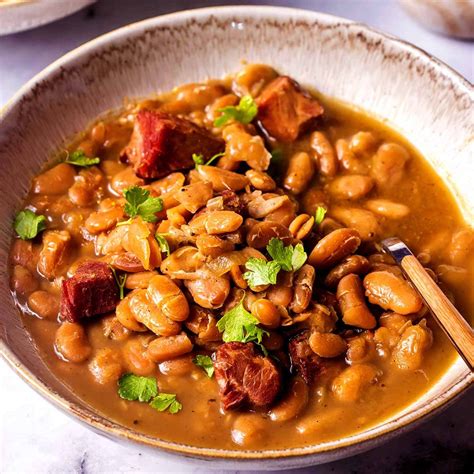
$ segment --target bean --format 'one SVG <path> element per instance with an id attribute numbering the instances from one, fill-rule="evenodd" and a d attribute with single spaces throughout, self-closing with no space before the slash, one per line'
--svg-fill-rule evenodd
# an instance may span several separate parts
<path id="1" fill-rule="evenodd" d="M 391 273 L 386 271 L 371 272 L 365 276 L 364 281 L 365 293 L 370 303 L 375 304 L 387 310 L 391 310 L 404 315 L 405 314 L 415 313 L 421 310 L 423 305 L 422 299 L 419 295 L 409 284 L 406 280 L 399 278 Z"/>
<path id="2" fill-rule="evenodd" d="M 453 234 L 451 241 L 448 248 L 448 257 L 451 264 L 457 266 L 461 266 L 465 265 L 468 258 L 474 247 L 474 231 L 471 229 L 463 229 Z"/>
<path id="3" fill-rule="evenodd" d="M 219 237 L 215 235 L 210 235 L 205 234 L 201 235 L 198 235 L 196 239 L 196 247 L 198 248 L 201 255 L 210 257 L 215 258 L 223 254 L 234 250 L 234 244 Z"/>
<path id="4" fill-rule="evenodd" d="M 147 352 L 147 350 L 150 337 L 147 336 L 143 337 L 136 337 L 126 342 L 122 349 L 122 354 L 127 370 L 137 375 L 146 376 L 154 373 L 156 366 L 155 362 L 150 359 Z"/>
<path id="5" fill-rule="evenodd" d="M 338 161 L 343 169 L 352 173 L 361 174 L 368 174 L 368 166 L 362 161 L 358 157 L 350 147 L 347 141 L 343 139 L 336 140 L 336 152 Z"/>
<path id="6" fill-rule="evenodd" d="M 130 289 L 146 289 L 148 286 L 151 280 L 158 273 L 154 271 L 144 271 L 142 272 L 138 272 L 128 275 L 125 284 L 125 288 Z"/>
<path id="7" fill-rule="evenodd" d="M 374 136 L 371 132 L 367 132 L 361 131 L 353 135 L 350 141 L 350 149 L 358 155 L 365 156 L 373 151 L 376 145 L 377 141 Z"/>
<path id="8" fill-rule="evenodd" d="M 277 75 L 276 71 L 272 68 L 266 65 L 260 64 L 249 64 L 242 69 L 235 77 L 232 84 L 232 88 L 239 96 L 250 95 L 254 97 L 258 96 L 265 86 L 278 76 Z"/>
<path id="9" fill-rule="evenodd" d="M 329 217 L 325 217 L 321 223 L 318 227 L 319 233 L 324 236 L 329 234 L 335 230 L 340 229 L 344 226 L 335 220 Z"/>
<path id="10" fill-rule="evenodd" d="M 217 98 L 212 104 L 208 106 L 207 111 L 206 117 L 208 121 L 212 124 L 222 113 L 219 109 L 229 106 L 236 106 L 239 101 L 239 97 L 231 93 L 232 94 L 227 94 Z"/>
<path id="11" fill-rule="evenodd" d="M 341 228 L 334 231 L 322 238 L 313 249 L 308 259 L 308 263 L 317 268 L 327 268 L 332 266 L 354 252 L 359 247 L 361 240 L 357 231 L 353 229 Z"/>
<path id="12" fill-rule="evenodd" d="M 373 359 L 376 353 L 375 350 L 375 343 L 373 335 L 368 332 L 360 335 L 356 337 L 350 338 L 347 342 L 346 362 L 350 365 L 363 362 L 368 362 Z"/>
<path id="13" fill-rule="evenodd" d="M 89 364 L 89 369 L 97 382 L 103 385 L 117 382 L 124 370 L 122 363 L 122 359 L 121 354 L 118 349 L 114 349 L 109 347 L 105 347 L 98 350 L 97 354 L 94 357 Z"/>
<path id="14" fill-rule="evenodd" d="M 248 203 L 247 208 L 250 217 L 257 219 L 263 218 L 276 211 L 284 205 L 289 200 L 287 195 L 279 195 L 267 193 L 261 196 L 257 196 Z"/>
<path id="15" fill-rule="evenodd" d="M 370 271 L 385 271 L 389 272 L 398 277 L 403 277 L 403 273 L 400 268 L 396 265 L 390 265 L 383 263 L 379 263 L 375 262 L 377 263 L 371 263 L 370 266 Z"/>
<path id="16" fill-rule="evenodd" d="M 311 330 L 323 333 L 327 333 L 331 332 L 335 329 L 337 320 L 337 316 L 334 310 L 326 305 L 320 304 L 316 304 L 306 313 L 301 314 L 301 316 L 308 314 L 307 323 Z"/>
<path id="17" fill-rule="evenodd" d="M 51 293 L 47 291 L 42 290 L 38 290 L 30 294 L 28 298 L 28 308 L 39 317 L 42 319 L 56 319 L 58 315 L 59 311 L 59 298 Z"/>
<path id="18" fill-rule="evenodd" d="M 101 319 L 101 324 L 103 335 L 107 338 L 112 340 L 121 342 L 126 340 L 130 336 L 130 331 L 121 323 L 116 315 L 112 314 Z"/>
<path id="19" fill-rule="evenodd" d="M 303 152 L 299 152 L 290 156 L 288 167 L 283 182 L 283 187 L 287 190 L 295 194 L 299 194 L 303 192 L 310 182 L 315 172 L 313 161 L 307 153 Z"/>
<path id="20" fill-rule="evenodd" d="M 216 341 L 221 341 L 221 335 L 217 327 L 217 322 L 215 317 L 212 312 L 199 306 L 193 305 L 191 308 L 190 315 L 185 324 L 186 328 L 197 335 L 196 343 L 198 344 Z"/>
<path id="21" fill-rule="evenodd" d="M 15 265 L 12 270 L 11 281 L 11 286 L 13 290 L 19 295 L 26 296 L 31 293 L 38 289 L 39 283 L 30 271 L 26 268 L 20 265 Z"/>
<path id="22" fill-rule="evenodd" d="M 336 357 L 340 355 L 345 352 L 347 348 L 347 344 L 343 338 L 337 334 L 329 333 L 313 332 L 309 339 L 309 344 L 314 353 L 321 357 L 326 358 L 331 358 Z"/>
<path id="23" fill-rule="evenodd" d="M 196 183 L 185 186 L 175 193 L 176 200 L 183 205 L 186 210 L 192 213 L 197 212 L 201 207 L 205 206 L 208 200 L 212 198 L 213 194 L 212 185 L 210 182 L 201 181 Z"/>
<path id="24" fill-rule="evenodd" d="M 365 202 L 365 207 L 376 214 L 386 217 L 390 219 L 400 219 L 405 217 L 411 212 L 408 206 L 388 200 L 384 199 L 373 199 Z"/>
<path id="25" fill-rule="evenodd" d="M 122 243 L 125 249 L 135 255 L 139 260 L 145 270 L 152 270 L 161 265 L 161 251 L 157 242 L 152 232 L 153 226 L 143 221 L 141 217 L 136 217 L 129 226 L 129 230 L 127 234 L 127 240 L 122 239 Z"/>
<path id="26" fill-rule="evenodd" d="M 414 371 L 419 369 L 422 364 L 425 351 L 431 347 L 433 340 L 432 332 L 426 325 L 426 321 L 422 320 L 419 324 L 407 327 L 403 332 L 397 344 L 393 350 L 391 361 L 399 370 L 408 371 Z"/>
<path id="27" fill-rule="evenodd" d="M 193 345 L 190 339 L 185 333 L 182 333 L 177 335 L 165 337 L 160 337 L 153 340 L 148 346 L 147 353 L 150 359 L 155 362 L 161 362 L 181 356 L 192 351 L 193 349 Z"/>
<path id="28" fill-rule="evenodd" d="M 345 369 L 333 380 L 331 389 L 336 398 L 342 402 L 352 403 L 358 400 L 362 394 L 362 391 L 368 386 L 376 382 L 379 372 L 374 366 L 367 364 L 356 364 Z"/>
<path id="29" fill-rule="evenodd" d="M 247 289 L 248 285 L 246 281 L 243 277 L 243 273 L 240 267 L 241 266 L 237 264 L 233 264 L 229 272 L 230 276 L 230 277 L 235 286 L 242 289 Z"/>
<path id="30" fill-rule="evenodd" d="M 439 279 L 449 287 L 454 288 L 461 287 L 468 277 L 468 271 L 464 268 L 456 266 L 450 265 L 438 265 L 436 268 L 436 274 Z"/>
<path id="31" fill-rule="evenodd" d="M 305 191 L 300 200 L 303 208 L 304 212 L 310 215 L 314 215 L 318 207 L 324 207 L 326 210 L 328 207 L 327 199 L 328 197 L 324 191 L 318 185 L 310 187 L 307 191 Z"/>
<path id="32" fill-rule="evenodd" d="M 38 270 L 45 278 L 52 279 L 61 274 L 63 266 L 67 261 L 71 243 L 71 236 L 69 232 L 64 230 L 62 231 L 48 231 L 43 233 L 43 245 L 39 255 L 38 266 Z"/>
<path id="33" fill-rule="evenodd" d="M 192 359 L 188 354 L 183 356 L 163 361 L 158 366 L 160 371 L 163 375 L 172 376 L 183 376 L 191 374 L 195 370 L 196 366 L 193 364 Z"/>
<path id="34" fill-rule="evenodd" d="M 277 308 L 274 303 L 267 299 L 261 298 L 254 301 L 251 305 L 251 312 L 259 321 L 262 325 L 271 328 L 277 328 L 280 323 L 280 314 Z"/>
<path id="35" fill-rule="evenodd" d="M 404 327 L 405 327 L 410 320 L 410 318 L 406 316 L 396 313 L 390 312 L 388 313 L 384 313 L 379 319 L 379 325 L 397 333 Z"/>
<path id="36" fill-rule="evenodd" d="M 251 413 L 247 413 L 243 414 L 239 414 L 235 419 L 231 431 L 231 436 L 234 443 L 241 446 L 250 447 L 255 445 L 264 437 L 266 425 L 265 420 L 262 415 Z"/>
<path id="37" fill-rule="evenodd" d="M 374 185 L 374 182 L 372 178 L 367 176 L 354 174 L 355 175 L 349 175 L 337 177 L 328 185 L 328 190 L 331 195 L 337 199 L 346 200 L 357 200 L 368 194 L 372 189 Z"/>
<path id="38" fill-rule="evenodd" d="M 167 102 L 160 107 L 160 110 L 172 113 L 176 113 L 185 114 L 193 112 L 197 110 L 203 110 L 217 98 L 224 94 L 225 90 L 220 84 L 210 84 L 191 83 L 176 87 L 173 91 L 173 95 L 174 99 Z"/>
<path id="39" fill-rule="evenodd" d="M 90 206 L 95 200 L 95 194 L 102 182 L 103 176 L 100 170 L 96 166 L 85 170 L 81 170 L 75 180 L 74 184 L 69 188 L 68 193 L 69 198 L 73 204 L 82 207 Z"/>
<path id="40" fill-rule="evenodd" d="M 160 336 L 170 336 L 178 334 L 181 328 L 181 324 L 166 317 L 160 309 L 150 300 L 149 293 L 145 290 L 134 290 L 129 302 L 130 308 L 133 315 L 136 320 L 144 325 L 151 331 Z"/>
<path id="41" fill-rule="evenodd" d="M 186 298 L 177 285 L 169 278 L 163 275 L 156 275 L 151 280 L 148 287 L 148 293 L 154 303 L 163 314 L 166 317 L 174 321 L 185 321 L 189 315 L 189 306 Z"/>
<path id="42" fill-rule="evenodd" d="M 58 195 L 66 193 L 73 184 L 74 183 L 75 173 L 74 167 L 65 163 L 61 163 L 36 177 L 33 181 L 33 192 L 37 194 Z"/>
<path id="43" fill-rule="evenodd" d="M 144 180 L 136 176 L 136 175 L 132 167 L 129 166 L 123 170 L 114 175 L 112 178 L 110 185 L 113 191 L 118 195 L 122 196 L 123 192 L 128 188 L 134 186 L 144 186 Z"/>
<path id="44" fill-rule="evenodd" d="M 248 232 L 246 238 L 248 247 L 259 249 L 265 248 L 266 246 L 272 238 L 277 238 L 283 241 L 284 245 L 290 244 L 292 240 L 292 235 L 288 228 L 284 225 L 276 222 L 265 221 L 256 223 Z"/>
<path id="45" fill-rule="evenodd" d="M 310 145 L 314 153 L 314 157 L 318 164 L 319 171 L 323 176 L 332 177 L 336 175 L 338 168 L 337 159 L 333 147 L 327 138 L 322 132 L 316 131 L 311 134 L 310 139 Z"/>
<path id="46" fill-rule="evenodd" d="M 371 329 L 375 327 L 376 321 L 365 303 L 362 284 L 358 276 L 354 274 L 350 274 L 343 277 L 339 282 L 337 288 L 337 297 L 343 317 L 343 321 L 347 324 L 365 329 Z"/>
<path id="47" fill-rule="evenodd" d="M 290 199 L 286 199 L 279 204 L 278 208 L 270 212 L 266 215 L 264 219 L 265 221 L 276 222 L 284 226 L 288 227 L 291 222 L 296 216 L 297 204 Z"/>
<path id="48" fill-rule="evenodd" d="M 124 214 L 122 207 L 118 205 L 115 207 L 106 211 L 100 211 L 91 213 L 85 222 L 85 228 L 92 234 L 98 234 L 109 230 L 116 226 L 117 223 L 123 218 Z"/>
<path id="49" fill-rule="evenodd" d="M 330 209 L 330 213 L 333 218 L 342 223 L 347 227 L 354 229 L 359 233 L 360 237 L 363 241 L 373 240 L 379 232 L 378 222 L 373 213 L 367 210 L 356 208 L 334 207 Z"/>
<path id="50" fill-rule="evenodd" d="M 16 265 L 20 265 L 28 269 L 31 273 L 35 273 L 39 254 L 39 247 L 30 240 L 28 241 L 20 239 L 14 239 L 10 255 L 11 262 Z"/>
<path id="51" fill-rule="evenodd" d="M 300 214 L 292 221 L 288 227 L 294 238 L 298 240 L 302 240 L 311 233 L 312 229 L 314 225 L 314 217 L 307 214 Z"/>
<path id="52" fill-rule="evenodd" d="M 80 324 L 67 322 L 63 322 L 56 331 L 55 340 L 55 348 L 56 352 L 62 359 L 70 362 L 79 363 L 85 361 L 89 356 L 91 352 L 91 347 L 84 329 Z"/>
<path id="53" fill-rule="evenodd" d="M 280 351 L 285 344 L 285 340 L 283 336 L 279 332 L 275 331 L 267 331 L 267 333 L 263 335 L 262 342 L 263 346 L 269 351 Z M 280 318 L 280 311 L 279 316 Z"/>
<path id="54" fill-rule="evenodd" d="M 335 267 L 330 271 L 326 277 L 324 282 L 327 287 L 332 288 L 336 287 L 339 281 L 345 276 L 351 273 L 361 275 L 368 273 L 370 269 L 370 264 L 368 260 L 364 257 L 359 255 L 350 255 L 345 258 Z"/>
<path id="55" fill-rule="evenodd" d="M 246 171 L 245 175 L 249 180 L 251 185 L 256 189 L 263 191 L 272 191 L 276 188 L 276 184 L 274 180 L 265 172 L 251 169 Z"/>
<path id="56" fill-rule="evenodd" d="M 172 254 L 163 261 L 160 267 L 161 272 L 173 278 L 184 278 L 192 276 L 194 279 L 196 270 L 203 265 L 203 258 L 199 251 L 195 247 L 189 246 L 183 246 L 174 251 Z"/>
<path id="57" fill-rule="evenodd" d="M 301 313 L 307 308 L 311 300 L 313 290 L 313 286 L 316 274 L 314 267 L 308 264 L 305 264 L 297 271 L 294 286 L 294 294 L 293 299 L 290 305 L 290 310 L 296 313 Z"/>
<path id="58" fill-rule="evenodd" d="M 344 411 L 341 407 L 333 408 L 325 407 L 324 410 L 320 410 L 313 413 L 308 414 L 297 422 L 296 431 L 306 439 L 310 435 L 318 434 L 322 435 L 329 429 L 342 423 L 344 418 Z"/>
<path id="59" fill-rule="evenodd" d="M 228 277 L 224 276 L 219 277 L 209 272 L 210 273 L 203 273 L 201 278 L 193 280 L 186 280 L 185 284 L 191 295 L 196 303 L 205 308 L 212 309 L 216 309 L 222 307 L 230 291 L 230 283 Z"/>
<path id="60" fill-rule="evenodd" d="M 270 420 L 281 422 L 290 420 L 296 418 L 307 406 L 309 399 L 308 387 L 304 381 L 301 378 L 297 377 L 291 380 L 287 394 L 286 394 L 275 407 L 270 410 L 269 414 Z"/>
<path id="61" fill-rule="evenodd" d="M 277 283 L 276 285 L 272 285 L 268 290 L 266 295 L 268 299 L 276 305 L 286 307 L 290 304 L 293 298 L 293 290 L 291 287 L 281 284 Z"/>
<path id="62" fill-rule="evenodd" d="M 199 176 L 205 181 L 211 182 L 214 192 L 220 192 L 227 190 L 239 191 L 245 188 L 249 183 L 249 179 L 245 176 L 241 174 L 211 166 L 200 165 L 197 169 Z"/>
<path id="63" fill-rule="evenodd" d="M 235 212 L 231 211 L 216 211 L 208 214 L 208 216 L 205 222 L 205 226 L 207 233 L 213 235 L 226 233 L 235 231 L 242 225 L 243 221 L 243 217 Z"/>
<path id="64" fill-rule="evenodd" d="M 134 314 L 131 309 L 130 304 L 131 300 L 135 293 L 136 292 L 131 292 L 123 299 L 120 302 L 116 308 L 116 315 L 119 322 L 126 328 L 131 331 L 139 332 L 143 332 L 147 331 L 147 327 L 137 321 Z"/>
<path id="65" fill-rule="evenodd" d="M 405 163 L 409 160 L 409 154 L 405 148 L 395 143 L 386 143 L 381 145 L 375 154 L 372 158 L 372 166 L 371 173 L 378 187 L 392 187 L 400 182 L 404 174 Z"/>
<path id="66" fill-rule="evenodd" d="M 186 178 L 183 173 L 178 172 L 174 172 L 161 179 L 154 181 L 150 184 L 150 189 L 157 193 L 158 195 L 163 197 L 163 195 L 172 194 L 176 192 L 184 185 Z"/>

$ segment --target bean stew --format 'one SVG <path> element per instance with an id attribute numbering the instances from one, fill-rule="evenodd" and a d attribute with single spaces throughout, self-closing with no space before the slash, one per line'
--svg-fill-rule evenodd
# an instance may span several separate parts
<path id="1" fill-rule="evenodd" d="M 242 449 L 274 449 L 308 445 L 331 440 L 369 428 L 404 408 L 431 387 L 454 361 L 455 353 L 422 301 L 391 258 L 381 251 L 380 239 L 396 235 L 403 239 L 467 319 L 473 315 L 474 232 L 464 221 L 447 188 L 416 150 L 384 123 L 346 105 L 307 90 L 291 78 L 266 65 L 250 64 L 233 76 L 198 84 L 185 84 L 157 97 L 125 103 L 123 110 L 101 118 L 79 136 L 34 179 L 23 210 L 16 215 L 11 253 L 11 290 L 33 342 L 52 371 L 95 411 L 148 435 L 197 446 Z"/>

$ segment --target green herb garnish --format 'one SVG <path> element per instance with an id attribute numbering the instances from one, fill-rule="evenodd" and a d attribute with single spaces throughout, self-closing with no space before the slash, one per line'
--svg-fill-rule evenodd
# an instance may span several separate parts
<path id="1" fill-rule="evenodd" d="M 192 153 L 192 158 L 195 163 L 195 167 L 198 168 L 198 166 L 202 165 L 209 166 L 212 162 L 221 157 L 225 155 L 225 152 L 221 152 L 216 154 L 210 158 L 206 163 L 202 154 L 198 154 Z"/>
<path id="2" fill-rule="evenodd" d="M 114 276 L 114 278 L 119 288 L 119 294 L 121 301 L 124 297 L 124 292 L 126 281 L 128 276 L 127 273 L 117 274 L 116 269 L 109 265 L 110 268 Z"/>
<path id="3" fill-rule="evenodd" d="M 170 254 L 170 247 L 168 242 L 166 238 L 165 239 L 165 234 L 156 233 L 155 235 L 155 239 L 156 239 L 159 245 L 161 252 L 165 253 L 168 257 Z"/>
<path id="4" fill-rule="evenodd" d="M 315 217 L 314 215 L 315 223 L 314 225 L 317 226 L 322 222 L 327 212 L 327 211 L 324 207 L 318 206 L 315 212 Z"/>
<path id="5" fill-rule="evenodd" d="M 193 363 L 198 366 L 202 368 L 206 373 L 209 378 L 213 378 L 212 377 L 214 373 L 214 367 L 213 362 L 210 356 L 206 355 L 198 355 L 193 359 Z"/>
<path id="6" fill-rule="evenodd" d="M 268 284 L 276 284 L 277 280 L 277 275 L 281 268 L 277 262 L 271 261 L 268 262 L 261 258 L 249 258 L 245 264 L 245 266 L 248 271 L 243 274 L 243 277 L 251 287 L 255 287 Z"/>
<path id="7" fill-rule="evenodd" d="M 98 157 L 91 158 L 86 156 L 82 150 L 76 150 L 67 156 L 65 163 L 81 167 L 86 167 L 98 164 L 100 163 L 100 158 Z"/>
<path id="8" fill-rule="evenodd" d="M 118 389 L 118 393 L 121 398 L 132 401 L 149 402 L 150 400 L 158 395 L 157 380 L 153 377 L 138 376 L 131 373 L 122 375 L 118 382 L 119 387 Z"/>
<path id="9" fill-rule="evenodd" d="M 151 197 L 149 191 L 138 186 L 131 186 L 124 191 L 124 196 L 127 202 L 125 203 L 124 210 L 126 214 L 131 218 L 126 221 L 121 222 L 117 225 L 123 225 L 129 223 L 132 218 L 139 216 L 145 221 L 153 223 L 157 221 L 156 213 L 163 210 L 163 202 L 161 198 L 157 197 Z"/>
<path id="10" fill-rule="evenodd" d="M 285 247 L 280 239 L 272 238 L 266 248 L 269 254 L 273 259 L 273 261 L 280 265 L 281 268 L 286 271 L 295 271 L 301 268 L 307 259 L 307 255 L 302 244 L 300 243 L 295 246 L 290 245 Z"/>
<path id="11" fill-rule="evenodd" d="M 182 404 L 177 400 L 175 394 L 159 393 L 149 404 L 150 406 L 158 411 L 162 412 L 168 410 L 171 414 L 175 414 L 179 412 L 182 408 Z"/>
<path id="12" fill-rule="evenodd" d="M 14 221 L 14 229 L 18 236 L 23 240 L 27 240 L 35 238 L 39 232 L 43 231 L 46 227 L 46 217 L 42 215 L 36 215 L 32 210 L 26 209 L 17 214 Z"/>
<path id="13" fill-rule="evenodd" d="M 217 326 L 218 330 L 223 334 L 223 341 L 226 342 L 236 341 L 241 342 L 256 342 L 261 348 L 266 355 L 266 350 L 262 344 L 262 339 L 265 334 L 269 333 L 258 326 L 259 320 L 243 307 L 243 301 L 239 301 L 241 302 L 229 311 L 218 321 Z"/>
<path id="14" fill-rule="evenodd" d="M 241 98 L 239 104 L 236 106 L 228 106 L 217 110 L 223 114 L 214 120 L 214 126 L 221 127 L 231 120 L 234 120 L 244 124 L 248 124 L 254 119 L 258 112 L 258 108 L 253 98 L 249 95 L 245 95 L 245 96 Z"/>

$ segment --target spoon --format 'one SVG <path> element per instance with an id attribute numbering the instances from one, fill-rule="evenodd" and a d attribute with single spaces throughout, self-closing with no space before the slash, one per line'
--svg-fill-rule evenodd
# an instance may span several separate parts
<path id="1" fill-rule="evenodd" d="M 382 241 L 382 246 L 384 250 L 392 256 L 403 271 L 406 276 L 420 294 L 436 320 L 447 335 L 462 358 L 466 363 L 472 372 L 474 369 L 474 331 L 469 324 L 457 310 L 423 267 L 404 242 L 395 237 L 390 237 Z"/>

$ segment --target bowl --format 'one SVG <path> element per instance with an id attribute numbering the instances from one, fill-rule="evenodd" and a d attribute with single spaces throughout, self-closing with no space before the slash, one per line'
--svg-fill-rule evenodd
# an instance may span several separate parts
<path id="1" fill-rule="evenodd" d="M 473 127 L 472 121 L 473 87 L 447 66 L 411 45 L 352 21 L 308 11 L 283 8 L 246 6 L 192 10 L 150 19 L 121 28 L 87 43 L 53 63 L 24 86 L 5 107 L 0 118 L 0 186 L 4 197 L 0 212 L 0 299 L 3 309 L 0 318 L 1 352 L 13 369 L 37 391 L 56 406 L 99 433 L 119 441 L 133 442 L 149 452 L 199 460 L 210 467 L 259 470 L 305 466 L 327 462 L 366 450 L 410 429 L 456 399 L 472 382 L 474 378 L 459 357 L 437 383 L 413 404 L 368 430 L 333 441 L 300 448 L 259 451 L 209 449 L 175 443 L 143 435 L 100 416 L 53 376 L 41 359 L 22 325 L 9 292 L 7 258 L 12 233 L 11 222 L 27 191 L 31 178 L 38 172 L 50 153 L 105 111 L 120 108 L 124 97 L 143 97 L 182 83 L 220 76 L 238 70 L 241 61 L 270 63 L 281 72 L 292 75 L 304 84 L 359 107 L 386 121 L 419 149 L 447 183 L 468 221 L 474 222 L 474 166 L 472 145 Z"/>

